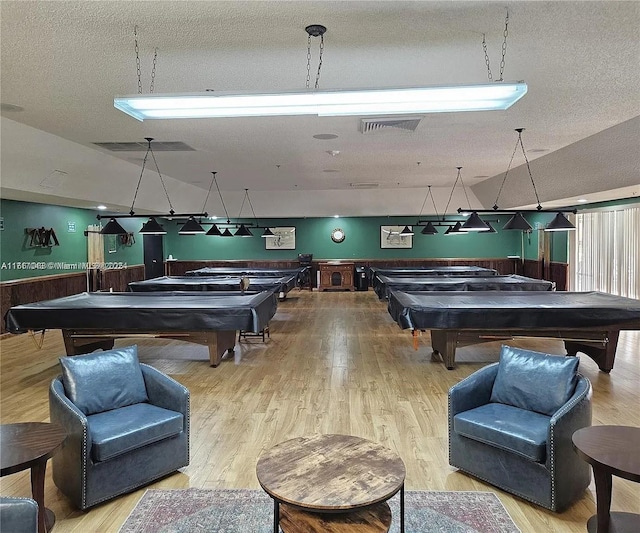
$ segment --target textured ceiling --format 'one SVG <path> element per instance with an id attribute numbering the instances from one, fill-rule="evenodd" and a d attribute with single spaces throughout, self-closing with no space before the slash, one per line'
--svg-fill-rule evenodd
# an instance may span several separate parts
<path id="1" fill-rule="evenodd" d="M 164 142 L 184 142 L 196 151 L 156 153 L 157 161 L 177 210 L 200 211 L 215 170 L 231 215 L 237 214 L 246 187 L 259 216 L 410 215 L 420 211 L 428 186 L 432 184 L 438 211 L 444 210 L 459 165 L 473 206 L 491 206 L 516 143 L 515 127 L 526 127 L 523 139 L 541 201 L 556 205 L 574 203 L 582 192 L 591 201 L 640 195 L 638 143 L 640 104 L 640 2 L 586 2 L 220 1 L 99 1 L 1 1 L 1 27 L 1 102 L 22 107 L 23 112 L 2 111 L 2 197 L 90 207 L 98 203 L 129 209 L 144 152 L 110 152 L 92 143 L 143 141 L 148 136 Z M 216 91 L 303 90 L 307 73 L 307 24 L 323 24 L 328 28 L 320 83 L 322 89 L 482 83 L 488 81 L 481 36 L 485 33 L 494 78 L 498 77 L 506 7 L 510 13 L 504 80 L 525 80 L 530 92 L 508 111 L 426 115 L 414 132 L 390 127 L 364 135 L 360 131 L 361 117 L 287 117 L 208 119 L 138 122 L 113 108 L 113 96 L 138 92 L 133 29 L 137 25 L 143 92 L 149 92 L 153 50 L 158 47 L 155 93 Z M 520 151 L 499 205 L 506 207 L 536 203 Z M 145 173 L 137 206 L 151 210 L 166 210 L 166 200 L 154 173 Z M 455 189 L 451 207 L 467 206 L 461 189 Z M 313 84 L 319 40 L 313 38 L 311 71 Z M 65 173 L 54 188 L 45 179 L 57 170 Z M 205 207 L 220 215 L 214 194 Z M 378 183 L 374 189 L 354 189 L 357 183 Z M 327 133 L 339 136 L 332 140 L 318 140 L 312 136 Z M 433 212 L 429 201 L 423 212 Z"/>

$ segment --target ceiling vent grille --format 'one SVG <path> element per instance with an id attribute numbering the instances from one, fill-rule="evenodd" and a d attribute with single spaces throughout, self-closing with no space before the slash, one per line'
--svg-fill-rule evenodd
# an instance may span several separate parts
<path id="1" fill-rule="evenodd" d="M 368 134 L 387 129 L 399 129 L 413 132 L 424 117 L 420 116 L 400 117 L 389 117 L 369 118 L 361 119 L 360 126 L 360 132 L 363 134 Z"/>
<path id="2" fill-rule="evenodd" d="M 350 183 L 350 187 L 356 189 L 371 189 L 379 187 L 379 183 L 373 182 L 356 182 L 354 183 Z"/>
<path id="3" fill-rule="evenodd" d="M 123 152 L 146 151 L 148 147 L 148 143 L 144 140 L 139 142 L 106 142 L 92 143 L 95 145 L 110 151 L 117 152 Z M 152 148 L 154 152 L 183 151 L 196 151 L 191 147 L 183 142 L 175 141 L 153 141 Z"/>

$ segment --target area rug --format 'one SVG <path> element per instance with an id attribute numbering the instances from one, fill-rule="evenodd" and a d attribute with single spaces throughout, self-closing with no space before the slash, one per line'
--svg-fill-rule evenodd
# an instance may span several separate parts
<path id="1" fill-rule="evenodd" d="M 224 533 L 271 533 L 273 529 L 273 500 L 261 490 L 238 489 L 218 490 L 191 489 L 177 490 L 152 490 L 147 490 L 122 527 L 119 533 L 180 533 L 201 532 Z M 405 533 L 520 533 L 518 529 L 495 494 L 488 492 L 457 492 L 405 491 Z M 399 533 L 399 494 L 388 501 L 392 511 L 393 521 L 390 532 Z"/>

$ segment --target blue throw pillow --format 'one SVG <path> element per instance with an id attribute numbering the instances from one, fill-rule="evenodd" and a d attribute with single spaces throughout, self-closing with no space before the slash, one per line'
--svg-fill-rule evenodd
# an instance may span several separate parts
<path id="1" fill-rule="evenodd" d="M 66 395 L 84 414 L 88 415 L 148 401 L 145 385 L 137 354 L 137 346 L 132 346 L 84 355 L 59 358 L 62 369 L 62 379 Z"/>
<path id="2" fill-rule="evenodd" d="M 568 401 L 574 392 L 578 380 L 577 375 L 579 361 L 578 357 L 553 355 L 510 347 L 502 345 L 497 375 L 494 384 L 490 401 L 505 404 L 540 413 L 550 416 Z"/>

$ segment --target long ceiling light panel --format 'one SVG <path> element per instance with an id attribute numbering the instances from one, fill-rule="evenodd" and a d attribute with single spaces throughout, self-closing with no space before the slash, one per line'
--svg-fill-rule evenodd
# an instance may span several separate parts
<path id="1" fill-rule="evenodd" d="M 527 93 L 527 83 L 496 83 L 490 84 L 442 87 L 354 90 L 334 90 L 269 94 L 230 94 L 220 93 L 132 95 L 114 98 L 114 107 L 141 121 L 149 119 L 206 118 L 299 115 L 338 116 L 361 115 L 393 115 L 423 113 L 500 110 L 507 109 Z"/>

